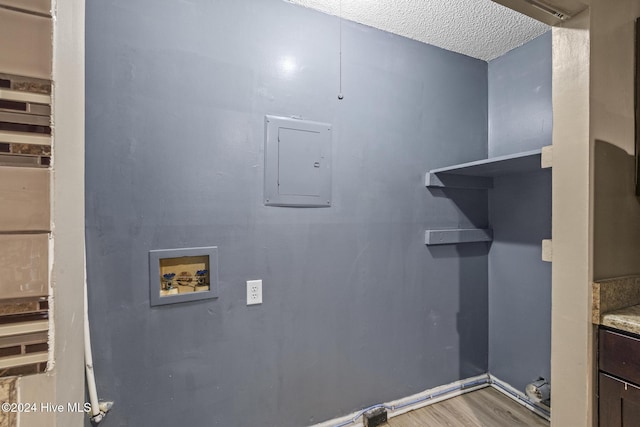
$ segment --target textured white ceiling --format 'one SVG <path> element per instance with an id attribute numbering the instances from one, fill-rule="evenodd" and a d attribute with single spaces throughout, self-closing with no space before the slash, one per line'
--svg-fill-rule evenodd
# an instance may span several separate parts
<path id="1" fill-rule="evenodd" d="M 546 32 L 551 27 L 489 0 L 286 0 L 298 4 L 353 21 L 486 61 L 496 58 L 509 51 Z"/>

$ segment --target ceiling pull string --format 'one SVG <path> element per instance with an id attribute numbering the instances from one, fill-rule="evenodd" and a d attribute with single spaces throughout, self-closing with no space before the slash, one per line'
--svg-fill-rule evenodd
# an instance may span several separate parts
<path id="1" fill-rule="evenodd" d="M 339 88 L 338 99 L 341 100 L 344 98 L 342 91 L 342 0 L 339 0 Z"/>

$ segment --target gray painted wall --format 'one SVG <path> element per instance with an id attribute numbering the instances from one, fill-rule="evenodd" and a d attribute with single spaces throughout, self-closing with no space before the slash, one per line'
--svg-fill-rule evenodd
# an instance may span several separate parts
<path id="1" fill-rule="evenodd" d="M 488 70 L 489 110 L 489 157 L 493 157 L 536 149 L 551 144 L 552 119 L 551 80 L 552 61 L 551 46 L 551 30 L 528 43 L 507 53 L 503 56 L 489 62 Z"/>
<path id="2" fill-rule="evenodd" d="M 423 178 L 427 169 L 487 157 L 487 63 L 356 24 L 344 22 L 343 101 L 338 101 L 338 19 L 279 0 L 192 1 L 188 2 L 88 0 L 86 28 L 86 204 L 88 277 L 95 366 L 101 398 L 117 401 L 103 426 L 302 426 L 487 371 L 487 244 L 426 248 L 423 240 L 426 227 L 487 226 L 487 198 L 483 192 L 457 191 L 455 201 L 442 192 L 425 190 Z M 276 208 L 263 206 L 263 115 L 293 115 L 333 124 L 333 207 L 321 209 Z M 148 292 L 148 250 L 212 245 L 219 246 L 220 299 L 150 308 Z M 264 280 L 264 304 L 246 307 L 245 280 Z M 284 57 L 295 58 L 294 73 L 286 74 L 280 66 Z"/>
<path id="3" fill-rule="evenodd" d="M 551 238 L 551 171 L 545 171 L 496 178 L 489 197 L 490 220 L 494 235 L 489 255 L 489 372 L 501 380 L 524 392 L 525 385 L 541 376 L 550 381 L 551 333 L 551 263 L 541 261 L 541 240 Z"/>
<path id="4" fill-rule="evenodd" d="M 538 172 L 505 176 L 494 180 L 494 189 L 489 191 L 490 221 L 494 236 L 489 255 L 489 371 L 498 378 L 523 391 L 526 384 L 541 376 L 550 380 L 551 334 L 551 264 L 541 261 L 541 240 L 551 238 L 551 170 L 542 170 Z M 549 32 L 489 63 L 489 152 L 498 155 L 529 150 L 551 144 L 551 33 Z"/>

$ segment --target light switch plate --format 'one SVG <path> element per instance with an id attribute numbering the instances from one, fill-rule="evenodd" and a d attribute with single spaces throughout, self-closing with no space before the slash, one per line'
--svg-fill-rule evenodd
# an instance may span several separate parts
<path id="1" fill-rule="evenodd" d="M 262 304 L 263 300 L 262 297 L 262 280 L 248 280 L 247 283 L 247 305 L 251 305 Z"/>

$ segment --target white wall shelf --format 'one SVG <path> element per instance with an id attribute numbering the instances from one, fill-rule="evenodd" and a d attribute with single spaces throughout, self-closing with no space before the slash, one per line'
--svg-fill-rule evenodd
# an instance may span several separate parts
<path id="1" fill-rule="evenodd" d="M 426 174 L 425 185 L 431 188 L 493 189 L 493 178 L 499 176 L 537 171 L 552 166 L 552 147 L 548 146 L 540 149 L 475 161 L 431 170 Z M 425 244 L 429 246 L 478 242 L 490 242 L 493 238 L 491 229 L 438 229 L 438 230 L 425 230 Z M 548 247 L 543 258 L 550 258 Z"/>
<path id="2" fill-rule="evenodd" d="M 436 245 L 443 245 L 480 242 L 488 242 L 492 241 L 492 230 L 488 229 L 441 229 L 437 230 L 425 230 L 425 244 L 429 246 Z"/>
<path id="3" fill-rule="evenodd" d="M 493 177 L 519 173 L 533 172 L 542 168 L 542 149 L 535 150 L 481 160 L 430 170 L 426 175 L 425 186 L 435 188 L 440 187 L 478 189 L 489 189 L 493 187 Z"/>

